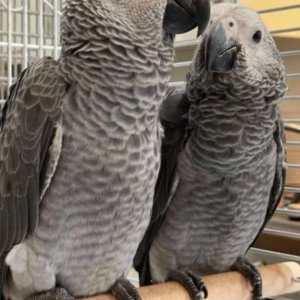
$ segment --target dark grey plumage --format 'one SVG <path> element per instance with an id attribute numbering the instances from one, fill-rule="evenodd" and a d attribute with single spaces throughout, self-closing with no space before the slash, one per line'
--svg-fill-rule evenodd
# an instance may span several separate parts
<path id="1" fill-rule="evenodd" d="M 160 164 L 160 127 L 158 123 L 158 109 L 165 93 L 173 58 L 172 38 L 175 33 L 191 29 L 196 26 L 205 28 L 209 15 L 209 2 L 205 0 L 191 1 L 168 1 L 168 6 L 164 0 L 128 0 L 96 1 L 66 0 L 64 5 L 61 29 L 62 55 L 58 62 L 48 58 L 40 59 L 23 72 L 11 90 L 3 111 L 0 136 L 0 286 L 6 297 L 12 299 L 23 299 L 35 293 L 49 290 L 58 285 L 67 289 L 72 296 L 81 297 L 109 291 L 120 278 L 128 273 L 135 252 L 149 221 L 155 184 Z M 179 8 L 179 14 L 187 14 L 188 24 L 177 25 L 174 31 L 171 22 L 178 22 L 171 14 Z M 194 9 L 203 9 L 202 19 L 198 18 Z M 60 290 L 51 295 L 62 297 L 65 293 Z M 193 17 L 186 9 L 194 12 Z M 10 271 L 6 275 L 7 265 Z M 177 2 L 185 4 L 181 7 Z"/>
<path id="2" fill-rule="evenodd" d="M 252 276 L 252 282 L 255 287 L 254 298 L 260 298 L 260 277 L 243 256 L 274 212 L 283 190 L 285 175 L 284 163 L 285 159 L 285 143 L 283 126 L 278 110 L 277 103 L 286 93 L 285 73 L 282 61 L 271 36 L 256 13 L 246 8 L 230 4 L 219 4 L 214 7 L 211 21 L 195 54 L 187 79 L 186 92 L 174 91 L 164 102 L 160 111 L 160 116 L 165 133 L 162 145 L 162 165 L 156 189 L 153 212 L 150 225 L 135 257 L 134 264 L 140 274 L 141 285 L 165 280 L 173 270 L 192 271 L 199 276 L 236 269 L 248 277 Z"/>

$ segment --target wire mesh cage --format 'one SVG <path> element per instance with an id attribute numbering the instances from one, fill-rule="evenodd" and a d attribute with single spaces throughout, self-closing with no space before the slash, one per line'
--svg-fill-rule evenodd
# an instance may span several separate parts
<path id="1" fill-rule="evenodd" d="M 26 68 L 31 62 L 37 58 L 45 56 L 49 56 L 57 58 L 59 54 L 59 27 L 60 21 L 62 0 L 1 0 L 0 3 L 0 90 L 0 99 L 6 99 L 8 88 L 15 79 L 22 69 Z"/>

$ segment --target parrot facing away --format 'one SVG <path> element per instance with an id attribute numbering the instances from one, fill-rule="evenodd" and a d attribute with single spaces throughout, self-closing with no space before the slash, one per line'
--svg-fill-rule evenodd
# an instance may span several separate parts
<path id="1" fill-rule="evenodd" d="M 135 252 L 149 223 L 155 184 L 160 166 L 160 132 L 158 120 L 159 107 L 166 92 L 174 52 L 172 42 L 175 34 L 185 32 L 196 27 L 203 31 L 209 19 L 210 5 L 208 0 L 90 0 L 65 0 L 61 28 L 62 53 L 60 59 L 42 58 L 27 68 L 12 87 L 2 113 L 0 129 L 0 288 L 6 299 L 19 300 L 31 297 L 35 299 L 59 299 L 88 296 L 111 291 L 120 299 L 139 299 L 138 293 L 124 277 L 130 269 Z"/>
<path id="2" fill-rule="evenodd" d="M 188 73 L 185 88 L 171 90 L 160 110 L 160 119 L 165 131 L 161 149 L 162 159 L 160 172 L 156 187 L 153 211 L 149 227 L 139 247 L 134 260 L 134 264 L 139 273 L 141 285 L 168 280 L 177 280 L 185 286 L 193 299 L 201 299 L 209 293 L 199 276 L 233 270 L 241 272 L 253 285 L 253 298 L 257 300 L 262 298 L 261 277 L 256 269 L 244 256 L 274 212 L 282 193 L 285 179 L 285 140 L 284 131 L 277 104 L 286 92 L 285 72 L 282 60 L 270 33 L 262 22 L 257 13 L 247 8 L 232 4 L 217 4 L 212 9 L 210 22 L 202 36 Z"/>

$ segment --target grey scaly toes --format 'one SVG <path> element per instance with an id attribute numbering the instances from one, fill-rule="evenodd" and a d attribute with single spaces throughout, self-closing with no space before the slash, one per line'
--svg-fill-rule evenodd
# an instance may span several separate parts
<path id="1" fill-rule="evenodd" d="M 197 275 L 190 271 L 186 272 L 182 271 L 172 271 L 168 276 L 167 281 L 176 281 L 180 283 L 188 292 L 192 300 L 202 300 L 208 297 L 208 293 L 207 289 L 203 281 Z"/>
<path id="2" fill-rule="evenodd" d="M 66 289 L 57 287 L 53 289 L 48 291 L 39 293 L 31 296 L 26 299 L 27 300 L 75 300 L 75 298 L 68 293 Z"/>
<path id="3" fill-rule="evenodd" d="M 244 257 L 240 257 L 237 261 L 232 268 L 232 270 L 235 270 L 239 272 L 250 281 L 250 283 L 253 289 L 252 293 L 253 299 L 254 300 L 262 300 L 262 279 L 260 274 L 254 265 Z"/>
<path id="4" fill-rule="evenodd" d="M 114 285 L 111 290 L 111 293 L 119 300 L 142 300 L 142 299 L 137 289 L 129 280 L 124 277 L 123 277 L 119 279 L 118 279 Z"/>

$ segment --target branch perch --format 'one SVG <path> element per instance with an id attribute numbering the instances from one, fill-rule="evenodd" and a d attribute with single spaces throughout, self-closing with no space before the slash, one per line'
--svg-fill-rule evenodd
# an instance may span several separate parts
<path id="1" fill-rule="evenodd" d="M 300 282 L 295 279 L 300 278 L 300 265 L 294 262 L 287 262 L 273 265 L 258 267 L 262 277 L 263 287 L 263 297 L 273 297 L 300 291 Z M 208 290 L 208 296 L 207 300 L 251 300 L 251 287 L 247 280 L 240 274 L 236 272 L 230 272 L 202 277 Z M 191 300 L 188 294 L 182 286 L 175 282 L 170 282 L 140 288 L 139 290 L 143 300 Z M 94 297 L 86 298 L 83 300 L 115 300 L 117 299 L 110 294 L 107 294 Z"/>

